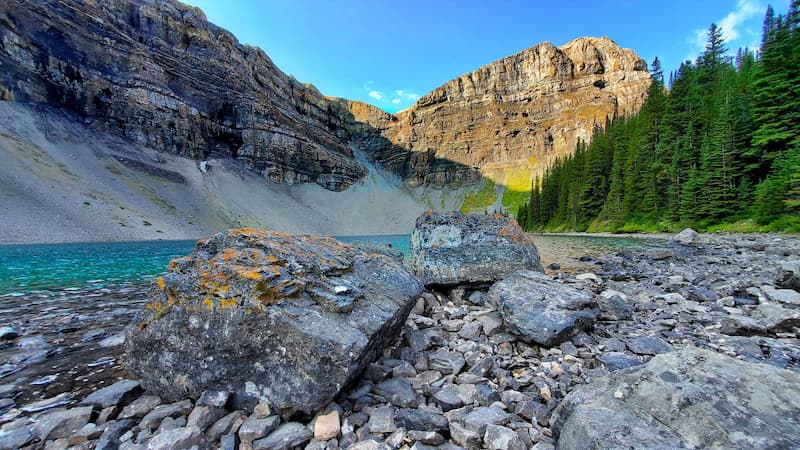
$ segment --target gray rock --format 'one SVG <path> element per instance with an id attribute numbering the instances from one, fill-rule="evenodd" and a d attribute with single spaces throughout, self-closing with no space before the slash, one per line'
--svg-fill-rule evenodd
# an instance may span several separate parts
<path id="1" fill-rule="evenodd" d="M 619 352 L 608 352 L 598 356 L 598 360 L 610 371 L 613 371 L 642 364 L 642 362 L 635 357 Z"/>
<path id="2" fill-rule="evenodd" d="M 457 375 L 465 365 L 464 357 L 460 353 L 454 352 L 450 352 L 444 349 L 440 349 L 428 356 L 428 362 L 430 369 L 439 371 L 444 374 L 453 374 Z"/>
<path id="3" fill-rule="evenodd" d="M 238 436 L 241 442 L 249 444 L 256 440 L 266 436 L 279 427 L 280 419 L 276 416 L 272 416 L 264 418 L 258 418 L 251 414 L 245 421 L 238 430 Z"/>
<path id="4" fill-rule="evenodd" d="M 482 448 L 482 443 L 481 436 L 474 431 L 465 428 L 456 422 L 450 422 L 449 427 L 451 438 L 455 444 L 470 450 Z"/>
<path id="5" fill-rule="evenodd" d="M 226 411 L 222 408 L 214 406 L 201 405 L 197 404 L 188 417 L 186 426 L 189 427 L 196 426 L 202 430 L 206 430 L 211 425 L 226 414 Z"/>
<path id="6" fill-rule="evenodd" d="M 370 411 L 369 420 L 366 425 L 370 432 L 375 433 L 390 433 L 396 431 L 397 427 L 394 422 L 395 410 L 393 407 L 387 405 L 376 408 L 374 408 Z"/>
<path id="7" fill-rule="evenodd" d="M 143 417 L 162 403 L 160 398 L 158 396 L 148 395 L 142 395 L 123 408 L 123 409 L 117 417 L 121 419 L 128 418 L 141 418 Z"/>
<path id="8" fill-rule="evenodd" d="M 0 450 L 16 450 L 23 447 L 33 439 L 33 435 L 28 427 L 21 427 L 6 431 L 0 431 Z"/>
<path id="9" fill-rule="evenodd" d="M 497 312 L 493 312 L 491 313 L 482 315 L 477 318 L 477 321 L 481 323 L 484 332 L 488 337 L 501 329 L 503 323 L 501 314 Z"/>
<path id="10" fill-rule="evenodd" d="M 435 446 L 443 444 L 445 441 L 444 437 L 440 434 L 432 431 L 428 431 L 410 430 L 407 435 L 408 439 L 424 444 L 429 445 Z"/>
<path id="11" fill-rule="evenodd" d="M 653 336 L 640 336 L 632 339 L 627 342 L 627 345 L 631 352 L 642 355 L 654 355 L 662 353 L 666 353 L 672 351 L 672 346 L 668 343 L 659 337 Z"/>
<path id="12" fill-rule="evenodd" d="M 125 333 L 118 333 L 111 336 L 109 336 L 101 340 L 98 344 L 101 348 L 120 346 L 124 344 L 125 340 Z"/>
<path id="13" fill-rule="evenodd" d="M 220 450 L 235 450 L 239 448 L 239 443 L 237 435 L 234 433 L 228 433 L 220 439 L 220 447 L 219 445 Z"/>
<path id="14" fill-rule="evenodd" d="M 346 447 L 346 450 L 392 450 L 392 447 L 382 442 L 377 441 L 373 439 L 364 441 L 358 442 L 350 446 Z"/>
<path id="15" fill-rule="evenodd" d="M 81 428 L 90 421 L 92 414 L 92 407 L 80 407 L 64 410 L 51 412 L 37 418 L 32 429 L 32 434 L 37 438 L 43 441 L 69 437 L 75 431 Z"/>
<path id="16" fill-rule="evenodd" d="M 250 410 L 263 399 L 284 418 L 300 413 L 311 415 L 324 406 L 345 386 L 351 384 L 397 335 L 422 289 L 422 284 L 395 259 L 375 253 L 367 253 L 327 237 L 294 236 L 262 230 L 234 229 L 199 242 L 195 251 L 188 257 L 179 260 L 152 290 L 153 300 L 147 310 L 127 328 L 128 363 L 131 371 L 141 377 L 143 386 L 165 399 L 197 398 L 203 390 L 232 391 L 235 408 Z"/>
<path id="17" fill-rule="evenodd" d="M 686 228 L 672 238 L 674 241 L 684 245 L 689 245 L 698 242 L 700 238 L 700 236 L 697 232 L 690 228 Z"/>
<path id="18" fill-rule="evenodd" d="M 503 426 L 488 424 L 484 436 L 484 442 L 488 450 L 525 450 L 526 446 L 525 445 L 517 433 L 511 429 Z"/>
<path id="19" fill-rule="evenodd" d="M 448 411 L 452 409 L 459 408 L 464 405 L 464 401 L 462 399 L 458 388 L 454 385 L 446 385 L 432 396 L 439 405 L 443 411 Z"/>
<path id="20" fill-rule="evenodd" d="M 131 418 L 132 419 L 120 419 L 104 425 L 105 429 L 97 440 L 95 450 L 117 450 L 121 444 L 120 437 L 129 430 L 136 424 L 136 420 Z"/>
<path id="21" fill-rule="evenodd" d="M 188 414 L 192 408 L 192 403 L 188 400 L 184 400 L 184 401 L 157 406 L 143 417 L 139 425 L 143 428 L 157 428 L 163 419 L 170 417 L 175 417 Z"/>
<path id="22" fill-rule="evenodd" d="M 720 330 L 723 334 L 748 336 L 757 335 L 768 335 L 788 331 L 800 326 L 800 310 L 784 308 L 776 304 L 760 304 L 751 311 L 751 317 L 743 316 L 733 316 L 722 320 Z"/>
<path id="23" fill-rule="evenodd" d="M 787 289 L 792 289 L 796 291 L 800 290 L 800 260 L 781 261 L 778 277 L 776 281 L 779 287 Z"/>
<path id="24" fill-rule="evenodd" d="M 105 338 L 108 334 L 106 330 L 102 328 L 93 329 L 86 332 L 81 339 L 82 342 L 92 342 L 101 340 Z"/>
<path id="25" fill-rule="evenodd" d="M 13 399 L 9 398 L 0 398 L 0 414 L 3 414 L 16 406 L 16 402 Z"/>
<path id="26" fill-rule="evenodd" d="M 442 415 L 416 409 L 401 409 L 396 412 L 394 420 L 396 426 L 404 428 L 407 430 L 432 431 L 446 431 L 450 428 L 446 417 Z"/>
<path id="27" fill-rule="evenodd" d="M 409 347 L 410 347 L 415 351 L 423 351 L 428 349 L 438 340 L 442 340 L 437 329 L 430 328 L 419 330 L 410 330 L 405 333 L 405 339 Z"/>
<path id="28" fill-rule="evenodd" d="M 9 340 L 15 339 L 15 338 L 19 337 L 19 333 L 14 327 L 8 326 L 2 326 L 0 329 L 0 340 L 4 341 Z"/>
<path id="29" fill-rule="evenodd" d="M 202 430 L 196 427 L 183 427 L 161 432 L 155 435 L 148 441 L 147 450 L 201 450 L 208 449 L 210 446 Z"/>
<path id="30" fill-rule="evenodd" d="M 793 289 L 777 289 L 772 286 L 766 285 L 760 287 L 769 300 L 792 305 L 800 305 L 800 293 Z"/>
<path id="31" fill-rule="evenodd" d="M 527 271 L 518 271 L 492 286 L 488 294 L 491 303 L 495 305 L 502 315 L 504 324 L 507 329 L 527 342 L 552 347 L 568 339 L 573 334 L 592 325 L 597 316 L 597 305 L 592 296 L 584 292 L 557 282 L 549 276 L 542 273 Z"/>
<path id="32" fill-rule="evenodd" d="M 211 406 L 219 408 L 224 408 L 228 401 L 229 397 L 229 393 L 226 391 L 204 391 L 201 395 L 197 402 L 197 405 L 202 406 Z"/>
<path id="33" fill-rule="evenodd" d="M 467 298 L 468 301 L 474 305 L 481 306 L 485 305 L 486 300 L 485 293 L 481 291 L 477 290 L 471 293 Z"/>
<path id="34" fill-rule="evenodd" d="M 71 403 L 74 399 L 74 395 L 68 392 L 64 392 L 55 396 L 22 406 L 20 409 L 25 412 L 30 413 L 42 411 Z"/>
<path id="35" fill-rule="evenodd" d="M 455 212 L 442 213 L 428 212 L 419 217 L 411 237 L 411 268 L 422 279 L 426 286 L 449 286 L 469 284 L 482 284 L 487 285 L 501 279 L 517 270 L 532 270 L 543 271 L 536 248 L 531 238 L 525 234 L 514 219 L 485 215 L 466 215 Z"/>
<path id="36" fill-rule="evenodd" d="M 657 261 L 669 259 L 675 257 L 675 253 L 674 249 L 670 248 L 660 248 L 651 248 L 645 251 L 646 256 L 653 260 Z"/>
<path id="37" fill-rule="evenodd" d="M 620 320 L 630 320 L 633 315 L 633 309 L 620 295 L 603 296 L 601 295 L 597 301 L 600 310 L 599 319 L 604 320 L 611 320 L 615 321 Z"/>
<path id="38" fill-rule="evenodd" d="M 656 356 L 645 365 L 613 373 L 569 393 L 554 412 L 550 422 L 560 449 L 618 448 L 797 448 L 800 444 L 800 437 L 797 433 L 797 419 L 800 415 L 800 394 L 797 389 L 800 377 L 797 373 L 767 365 L 741 361 L 707 350 L 688 348 Z"/>
<path id="39" fill-rule="evenodd" d="M 243 411 L 237 410 L 226 415 L 219 419 L 206 430 L 206 434 L 210 441 L 214 442 L 215 441 L 230 433 L 234 433 L 238 431 L 240 426 L 246 420 L 246 415 Z"/>
<path id="40" fill-rule="evenodd" d="M 267 437 L 253 442 L 253 448 L 256 450 L 288 450 L 299 446 L 309 441 L 313 436 L 313 432 L 306 426 L 300 423 L 294 422 L 290 422 L 282 425 Z"/>
<path id="41" fill-rule="evenodd" d="M 411 407 L 416 407 L 418 404 L 414 390 L 406 380 L 398 378 L 392 378 L 381 382 L 373 387 L 373 391 L 382 397 L 387 401 L 393 405 L 404 408 Z"/>
<path id="42" fill-rule="evenodd" d="M 474 409 L 463 418 L 464 427 L 483 436 L 486 431 L 486 427 L 491 424 L 494 425 L 501 425 L 507 423 L 510 419 L 509 414 L 495 406 L 490 406 L 486 407 L 479 407 Z"/>
<path id="43" fill-rule="evenodd" d="M 110 386 L 98 390 L 92 393 L 79 403 L 80 405 L 89 406 L 93 406 L 101 409 L 113 406 L 125 406 L 139 396 L 142 391 L 139 381 L 131 380 L 120 380 Z"/>

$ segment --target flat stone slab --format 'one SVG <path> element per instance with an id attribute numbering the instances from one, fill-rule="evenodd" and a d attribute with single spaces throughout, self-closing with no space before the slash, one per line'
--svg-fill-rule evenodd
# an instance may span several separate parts
<path id="1" fill-rule="evenodd" d="M 492 286 L 488 294 L 489 300 L 501 313 L 505 327 L 510 331 L 528 342 L 546 346 L 555 346 L 568 339 L 575 333 L 592 325 L 598 315 L 597 304 L 593 297 L 585 292 L 561 283 L 542 273 L 530 271 L 518 271 Z"/>
<path id="2" fill-rule="evenodd" d="M 712 351 L 695 348 L 688 348 L 656 356 L 646 364 L 617 371 L 570 392 L 554 412 L 549 423 L 557 437 L 557 449 L 656 448 L 800 448 L 800 388 L 800 374 L 765 364 L 741 361 Z"/>

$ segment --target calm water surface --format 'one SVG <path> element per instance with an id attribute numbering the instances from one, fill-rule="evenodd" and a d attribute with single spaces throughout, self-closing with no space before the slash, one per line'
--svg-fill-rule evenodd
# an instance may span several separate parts
<path id="1" fill-rule="evenodd" d="M 194 249 L 195 240 L 179 241 L 150 241 L 111 243 L 79 243 L 0 246 L 0 298 L 20 297 L 33 292 L 58 290 L 62 291 L 109 288 L 123 284 L 146 282 L 165 270 L 167 264 L 171 259 L 188 254 Z M 596 256 L 626 248 L 630 249 L 661 245 L 662 241 L 655 239 L 635 237 L 533 235 L 540 253 L 544 265 L 556 262 L 567 268 L 580 256 Z M 409 235 L 385 235 L 381 236 L 347 236 L 337 238 L 344 242 L 363 241 L 387 242 L 408 256 L 409 250 Z"/>

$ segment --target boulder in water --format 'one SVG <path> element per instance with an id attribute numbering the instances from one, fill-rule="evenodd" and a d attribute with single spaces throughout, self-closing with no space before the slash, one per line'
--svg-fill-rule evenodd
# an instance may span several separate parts
<path id="1" fill-rule="evenodd" d="M 422 289 L 422 284 L 395 259 L 380 253 L 364 251 L 326 237 L 296 236 L 263 230 L 235 229 L 198 242 L 194 253 L 171 262 L 168 273 L 158 279 L 153 294 L 153 300 L 126 331 L 129 369 L 140 377 L 143 386 L 168 401 L 199 397 L 206 390 L 229 391 L 236 407 L 251 409 L 259 402 L 266 401 L 284 417 L 303 414 L 310 415 L 326 405 L 340 390 L 355 380 L 360 373 L 397 335 Z"/>
<path id="2" fill-rule="evenodd" d="M 514 219 L 496 215 L 467 215 L 456 212 L 439 213 L 435 212 L 426 212 L 417 219 L 415 228 L 411 236 L 411 264 L 413 272 L 422 279 L 426 286 L 452 286 L 461 284 L 488 285 L 503 278 L 517 270 L 532 270 L 543 272 L 538 252 L 530 236 L 525 233 Z"/>

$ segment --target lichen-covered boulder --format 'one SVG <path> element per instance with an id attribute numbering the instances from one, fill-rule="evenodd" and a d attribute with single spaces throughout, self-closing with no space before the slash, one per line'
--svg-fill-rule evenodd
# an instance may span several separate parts
<path id="1" fill-rule="evenodd" d="M 413 272 L 422 279 L 426 286 L 450 286 L 462 284 L 488 285 L 518 270 L 532 270 L 543 272 L 538 252 L 530 236 L 525 233 L 514 219 L 496 215 L 467 215 L 456 212 L 439 213 L 435 212 L 426 212 L 417 219 L 415 228 L 411 236 L 411 264 Z"/>
<path id="2" fill-rule="evenodd" d="M 555 410 L 550 420 L 551 426 L 558 437 L 557 449 L 668 449 L 727 448 L 758 449 L 800 448 L 800 374 L 765 364 L 742 361 L 712 351 L 695 348 L 688 349 L 657 355 L 646 364 L 617 371 L 569 393 Z"/>
<path id="3" fill-rule="evenodd" d="M 157 279 L 152 301 L 126 331 L 126 345 L 129 369 L 140 378 L 144 387 L 169 401 L 198 396 L 205 390 L 229 391 L 236 406 L 249 409 L 264 401 L 283 416 L 310 415 L 324 406 L 359 374 L 397 335 L 422 288 L 421 282 L 392 257 L 340 243 L 333 238 L 291 235 L 263 230 L 235 229 L 198 242 L 194 253 L 171 262 L 167 273 Z"/>

